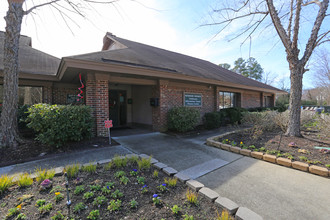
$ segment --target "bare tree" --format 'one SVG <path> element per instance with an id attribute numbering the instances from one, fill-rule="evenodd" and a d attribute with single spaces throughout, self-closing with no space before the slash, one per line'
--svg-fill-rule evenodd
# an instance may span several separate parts
<path id="1" fill-rule="evenodd" d="M 0 138 L 0 146 L 17 147 L 21 140 L 18 133 L 17 124 L 18 91 L 19 65 L 18 55 L 19 47 L 19 41 L 23 16 L 27 16 L 40 7 L 46 7 L 46 6 L 54 8 L 64 20 L 66 24 L 68 19 L 70 21 L 70 13 L 74 13 L 84 17 L 83 10 L 91 7 L 91 4 L 112 4 L 119 0 L 49 0 L 43 1 L 39 4 L 36 4 L 31 7 L 24 10 L 23 7 L 25 0 L 8 0 L 8 10 L 5 17 L 6 25 L 4 49 L 4 81 L 3 90 L 4 88 L 3 96 L 4 96 L 0 123 L 1 121 Z"/>
<path id="2" fill-rule="evenodd" d="M 330 103 L 330 56 L 328 51 L 324 49 L 319 51 L 316 55 L 316 59 L 314 59 L 314 66 L 313 64 L 314 70 L 314 77 L 316 80 L 317 88 L 314 88 L 321 94 L 319 94 L 325 102 L 329 105 Z"/>
<path id="3" fill-rule="evenodd" d="M 275 80 L 277 77 L 276 73 L 275 75 L 268 71 L 269 72 L 263 72 L 261 82 L 266 83 L 264 84 L 270 85 L 274 84 Z"/>
<path id="4" fill-rule="evenodd" d="M 277 0 L 274 4 L 274 0 L 240 0 L 238 1 L 229 1 L 222 8 L 212 11 L 216 14 L 217 18 L 213 18 L 211 22 L 205 25 L 209 26 L 220 25 L 219 35 L 225 28 L 230 28 L 235 21 L 245 22 L 243 28 L 238 31 L 232 39 L 244 36 L 243 43 L 247 40 L 252 38 L 257 30 L 264 31 L 262 28 L 269 28 L 275 30 L 283 45 L 286 53 L 286 57 L 289 65 L 291 85 L 290 89 L 289 114 L 289 122 L 286 135 L 291 136 L 301 136 L 300 129 L 300 115 L 301 111 L 300 107 L 302 92 L 302 83 L 303 75 L 307 70 L 305 67 L 311 56 L 315 48 L 321 44 L 330 41 L 329 36 L 329 26 L 321 25 L 328 15 L 326 14 L 328 9 L 329 0 L 292 0 L 288 1 L 284 0 Z M 305 31 L 310 28 L 310 33 L 308 39 L 301 33 Z M 305 48 L 300 48 L 304 41 L 306 42 Z M 303 51 L 302 55 L 299 51 Z"/>

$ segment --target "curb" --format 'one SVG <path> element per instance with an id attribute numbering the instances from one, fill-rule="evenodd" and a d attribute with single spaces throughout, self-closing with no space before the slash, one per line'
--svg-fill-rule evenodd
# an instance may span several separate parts
<path id="1" fill-rule="evenodd" d="M 268 154 L 261 152 L 257 152 L 245 149 L 241 149 L 238 147 L 233 147 L 233 146 L 216 141 L 217 140 L 227 135 L 245 130 L 245 129 L 241 130 L 235 131 L 224 133 L 224 134 L 207 138 L 206 145 L 214 147 L 236 153 L 246 156 L 265 161 L 271 163 L 295 169 L 313 174 L 324 177 L 329 178 L 330 176 L 330 170 L 326 168 L 320 166 L 314 165 L 309 165 L 309 164 L 298 161 L 293 161 L 289 159 L 281 157 L 277 157 L 273 155 Z"/>
<path id="2" fill-rule="evenodd" d="M 193 190 L 213 203 L 220 208 L 225 209 L 232 215 L 237 219 L 246 220 L 262 220 L 263 218 L 259 215 L 249 209 L 245 207 L 240 207 L 234 202 L 225 197 L 221 197 L 218 193 L 205 186 L 201 183 L 195 180 L 190 179 L 189 177 L 179 172 L 173 168 L 168 166 L 165 164 L 160 162 L 159 163 L 157 159 L 153 158 L 151 160 L 152 166 L 159 170 L 160 170 L 169 176 L 173 176 Z M 54 168 L 49 170 L 55 170 L 55 176 L 59 176 L 63 175 L 64 166 Z M 145 154 L 139 154 L 141 155 L 133 154 L 129 154 L 121 157 L 130 157 L 137 156 L 140 158 L 149 158 L 149 156 Z M 99 165 L 108 163 L 112 161 L 112 159 L 101 160 L 96 162 L 92 162 L 92 164 Z M 13 182 L 17 181 L 21 173 L 17 173 L 13 175 L 10 175 L 13 177 Z M 36 182 L 37 173 L 33 173 L 29 175 Z M 86 163 L 81 165 L 79 167 L 88 165 L 91 163 Z"/>

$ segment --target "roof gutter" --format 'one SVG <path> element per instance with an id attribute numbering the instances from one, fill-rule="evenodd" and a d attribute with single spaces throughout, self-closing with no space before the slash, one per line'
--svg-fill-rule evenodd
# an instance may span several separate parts
<path id="1" fill-rule="evenodd" d="M 185 75 L 180 75 L 172 71 L 168 71 L 160 69 L 155 70 L 154 68 L 150 67 L 146 67 L 132 66 L 122 65 L 115 63 L 102 63 L 90 61 L 83 60 L 79 60 L 71 58 L 65 57 L 67 58 L 62 58 L 59 69 L 57 75 L 58 79 L 61 80 L 65 73 L 68 68 L 76 68 L 90 70 L 105 72 L 111 72 L 128 74 L 138 76 L 146 76 L 159 78 L 166 79 L 170 79 L 202 83 L 219 86 L 230 87 L 241 89 L 273 93 L 282 94 L 287 94 L 287 92 L 262 88 L 249 86 L 228 82 L 197 77 Z"/>

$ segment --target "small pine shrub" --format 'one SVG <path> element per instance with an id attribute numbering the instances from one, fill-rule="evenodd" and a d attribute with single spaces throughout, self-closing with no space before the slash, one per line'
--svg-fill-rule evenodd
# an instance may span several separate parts
<path id="1" fill-rule="evenodd" d="M 125 157 L 122 157 L 118 155 L 116 155 L 112 160 L 113 165 L 114 165 L 118 168 L 122 168 L 127 166 L 127 160 L 129 160 Z"/>
<path id="2" fill-rule="evenodd" d="M 64 171 L 65 172 L 66 172 L 68 177 L 71 178 L 77 177 L 78 174 L 80 169 L 80 165 L 77 163 L 78 164 L 74 164 L 65 166 Z"/>
<path id="3" fill-rule="evenodd" d="M 177 184 L 177 178 L 165 178 L 164 181 L 169 187 L 175 187 Z"/>
<path id="4" fill-rule="evenodd" d="M 140 157 L 134 155 L 130 157 L 128 157 L 128 162 L 132 165 L 136 165 L 139 158 Z"/>
<path id="5" fill-rule="evenodd" d="M 111 169 L 114 165 L 113 166 L 113 162 L 110 162 L 108 163 L 104 166 L 105 171 L 106 170 L 107 171 Z"/>
<path id="6" fill-rule="evenodd" d="M 223 210 L 221 214 L 221 217 L 218 212 L 217 210 L 217 215 L 216 220 L 233 220 L 235 219 L 231 216 L 230 215 L 228 211 L 227 210 Z"/>
<path id="7" fill-rule="evenodd" d="M 87 164 L 89 165 L 84 166 L 80 169 L 82 169 L 82 171 L 87 172 L 92 174 L 96 172 L 97 165 L 92 163 Z"/>
<path id="8" fill-rule="evenodd" d="M 20 175 L 18 180 L 17 183 L 19 187 L 25 187 L 29 186 L 33 184 L 33 180 L 28 173 L 24 173 Z"/>
<path id="9" fill-rule="evenodd" d="M 13 177 L 9 177 L 6 175 L 2 175 L 0 178 L 0 195 L 4 193 L 9 187 L 13 185 L 12 181 L 13 179 Z"/>
<path id="10" fill-rule="evenodd" d="M 45 179 L 49 179 L 50 180 L 54 178 L 55 174 L 55 170 L 49 170 L 45 169 L 41 170 L 41 168 L 37 168 L 35 171 L 37 175 L 36 179 L 39 183 L 45 180 Z"/>
<path id="11" fill-rule="evenodd" d="M 145 158 L 141 158 L 140 160 L 138 160 L 137 164 L 138 162 L 138 166 L 139 170 L 149 170 L 151 166 L 151 157 L 147 158 L 149 159 Z"/>
<path id="12" fill-rule="evenodd" d="M 194 108 L 184 107 L 174 107 L 168 111 L 168 126 L 169 130 L 184 132 L 194 129 L 194 128 L 197 124 L 198 123 L 200 118 L 200 111 Z"/>
<path id="13" fill-rule="evenodd" d="M 156 170 L 154 170 L 153 175 L 154 178 L 158 178 L 159 174 L 160 173 Z"/>
<path id="14" fill-rule="evenodd" d="M 188 202 L 192 204 L 197 205 L 198 201 L 198 197 L 197 193 L 194 192 L 188 189 L 186 193 L 186 198 Z"/>

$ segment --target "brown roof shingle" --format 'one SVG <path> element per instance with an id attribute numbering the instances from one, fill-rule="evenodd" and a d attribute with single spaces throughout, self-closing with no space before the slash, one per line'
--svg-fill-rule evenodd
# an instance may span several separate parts
<path id="1" fill-rule="evenodd" d="M 33 48 L 32 49 L 31 38 L 23 35 L 20 36 L 19 51 L 19 55 L 20 73 L 37 74 L 42 75 L 55 76 L 57 72 L 60 63 L 60 59 L 48 54 Z M 3 65 L 4 49 L 4 45 L 5 33 L 0 30 L 0 72 L 2 72 L 4 67 Z"/>
<path id="2" fill-rule="evenodd" d="M 276 88 L 246 77 L 221 67 L 208 61 L 174 52 L 151 46 L 117 37 L 109 33 L 105 36 L 113 41 L 126 46 L 125 48 L 110 50 L 106 50 L 98 52 L 74 56 L 68 57 L 74 59 L 90 61 L 102 63 L 115 63 L 124 65 L 135 66 L 157 69 L 174 73 L 179 74 L 196 77 L 244 85 L 246 86 L 262 88 L 268 90 L 274 90 L 274 92 L 284 92 Z"/>

